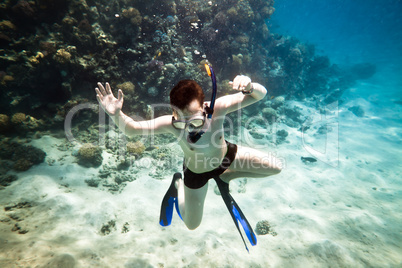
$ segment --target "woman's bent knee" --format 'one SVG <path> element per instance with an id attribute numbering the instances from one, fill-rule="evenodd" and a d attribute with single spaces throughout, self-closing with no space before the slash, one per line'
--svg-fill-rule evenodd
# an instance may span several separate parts
<path id="1" fill-rule="evenodd" d="M 282 170 L 282 167 L 278 166 L 276 166 L 272 169 L 272 174 L 273 172 L 272 176 L 273 175 L 279 174 Z"/>
<path id="2" fill-rule="evenodd" d="M 267 168 L 267 172 L 271 173 L 270 174 L 270 175 L 274 175 L 279 174 L 282 170 L 283 166 L 283 162 L 279 159 L 278 158 L 274 158 L 267 162 L 265 166 Z"/>

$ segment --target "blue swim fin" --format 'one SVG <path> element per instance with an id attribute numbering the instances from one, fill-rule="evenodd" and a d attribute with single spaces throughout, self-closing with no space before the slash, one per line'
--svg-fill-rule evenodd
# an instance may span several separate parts
<path id="1" fill-rule="evenodd" d="M 174 205 L 176 208 L 176 210 L 180 218 L 182 219 L 181 214 L 180 216 L 177 194 L 177 190 L 175 184 L 177 180 L 182 178 L 182 174 L 178 172 L 173 175 L 173 178 L 171 184 L 162 201 L 160 214 L 160 218 L 159 222 L 161 226 L 168 226 L 171 224 Z"/>
<path id="2" fill-rule="evenodd" d="M 240 234 L 246 248 L 248 252 L 249 251 L 240 229 L 239 225 L 239 221 L 250 242 L 252 246 L 256 246 L 257 242 L 256 236 L 252 228 L 245 217 L 240 208 L 232 197 L 229 192 L 229 184 L 223 181 L 218 177 L 214 177 L 215 180 L 220 191 L 222 197 L 228 209 L 237 228 Z"/>

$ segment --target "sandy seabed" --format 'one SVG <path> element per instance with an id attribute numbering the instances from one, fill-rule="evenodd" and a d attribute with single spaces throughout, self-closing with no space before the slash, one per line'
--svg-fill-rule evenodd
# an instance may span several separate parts
<path id="1" fill-rule="evenodd" d="M 0 192 L 0 267 L 368 267 L 402 267 L 402 165 L 402 129 L 401 122 L 402 106 L 389 101 L 376 101 L 368 98 L 354 99 L 350 99 L 324 117 L 307 103 L 290 103 L 303 108 L 303 112 L 311 117 L 311 128 L 302 135 L 298 130 L 280 124 L 278 128 L 288 130 L 287 142 L 267 149 L 284 159 L 286 164 L 280 175 L 262 179 L 254 179 L 236 181 L 231 183 L 232 194 L 254 228 L 260 220 L 268 220 L 277 235 L 261 235 L 257 237 L 259 243 L 247 252 L 220 196 L 214 193 L 215 183 L 211 180 L 205 205 L 203 222 L 197 230 L 189 231 L 175 213 L 171 227 L 161 227 L 158 222 L 161 201 L 171 181 L 172 174 L 164 174 L 164 180 L 156 180 L 149 175 L 150 168 L 142 168 L 119 194 L 88 186 L 85 180 L 98 174 L 99 169 L 79 167 L 70 151 L 59 151 L 56 146 L 65 141 L 48 136 L 32 141 L 32 145 L 39 147 L 47 153 L 47 161 L 18 175 L 19 179 Z M 359 104 L 365 111 L 365 117 L 358 117 L 346 108 Z M 375 85 L 361 83 L 359 87 L 350 90 L 350 95 L 369 89 Z M 314 163 L 302 163 L 300 156 L 314 156 L 319 160 Z M 317 134 L 321 125 L 326 125 L 328 132 Z M 104 164 L 112 157 L 104 152 Z M 227 137 L 233 141 L 241 143 L 236 137 Z"/>

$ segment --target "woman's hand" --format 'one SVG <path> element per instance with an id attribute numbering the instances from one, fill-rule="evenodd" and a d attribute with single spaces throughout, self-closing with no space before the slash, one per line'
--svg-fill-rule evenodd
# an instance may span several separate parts
<path id="1" fill-rule="evenodd" d="M 98 83 L 98 87 L 100 88 L 95 88 L 95 90 L 97 94 L 96 96 L 98 101 L 100 105 L 106 113 L 110 116 L 114 116 L 119 115 L 121 109 L 123 105 L 123 93 L 121 89 L 118 90 L 118 98 L 115 98 L 111 90 L 109 83 L 105 83 L 106 89 L 99 81 Z"/>
<path id="2" fill-rule="evenodd" d="M 251 83 L 251 79 L 247 76 L 241 75 L 237 75 L 233 80 L 233 82 L 229 82 L 229 85 L 232 85 L 233 89 L 233 90 L 242 91 L 242 92 L 246 91 L 246 92 L 250 91 L 252 85 Z"/>

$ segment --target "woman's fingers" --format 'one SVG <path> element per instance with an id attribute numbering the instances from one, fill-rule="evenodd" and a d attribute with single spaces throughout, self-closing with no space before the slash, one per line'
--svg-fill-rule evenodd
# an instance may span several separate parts
<path id="1" fill-rule="evenodd" d="M 250 84 L 251 80 L 248 76 L 240 75 L 239 75 L 234 78 L 233 82 L 231 81 L 230 80 L 229 85 L 232 85 L 232 88 L 235 90 L 243 90 Z"/>
<path id="2" fill-rule="evenodd" d="M 239 79 L 239 88 L 240 90 L 244 90 L 249 84 L 251 81 L 251 79 L 249 77 L 245 76 L 241 76 Z"/>
<path id="3" fill-rule="evenodd" d="M 101 83 L 99 82 L 97 83 L 101 93 L 102 93 L 103 97 L 105 95 L 107 95 L 105 89 Z"/>
<path id="4" fill-rule="evenodd" d="M 232 89 L 237 90 L 237 88 L 233 81 L 229 81 L 229 85 L 233 86 L 232 87 Z"/>
<path id="5" fill-rule="evenodd" d="M 106 93 L 108 94 L 112 94 L 111 88 L 109 83 L 107 81 L 106 84 Z"/>
<path id="6" fill-rule="evenodd" d="M 95 88 L 95 90 L 97 94 L 98 97 L 99 95 L 99 98 L 103 98 L 103 96 L 101 92 L 100 93 L 99 88 Z"/>
<path id="7" fill-rule="evenodd" d="M 233 81 L 232 85 L 234 90 L 238 90 L 240 85 L 240 77 L 238 76 L 237 75 Z"/>
<path id="8" fill-rule="evenodd" d="M 124 95 L 121 89 L 119 89 L 118 92 L 118 100 L 120 103 L 123 99 Z"/>
<path id="9" fill-rule="evenodd" d="M 99 103 L 101 104 L 102 103 L 101 96 L 100 98 L 99 94 L 97 94 L 96 97 Z"/>
<path id="10" fill-rule="evenodd" d="M 101 94 L 100 95 L 101 97 L 104 96 L 111 94 L 113 95 L 112 91 L 111 90 L 110 84 L 106 82 L 105 84 L 105 88 L 100 82 L 96 83 L 98 84 L 99 90 Z"/>

